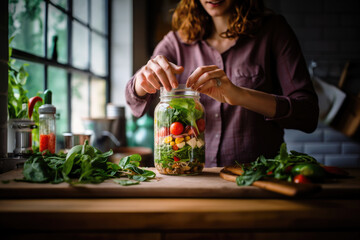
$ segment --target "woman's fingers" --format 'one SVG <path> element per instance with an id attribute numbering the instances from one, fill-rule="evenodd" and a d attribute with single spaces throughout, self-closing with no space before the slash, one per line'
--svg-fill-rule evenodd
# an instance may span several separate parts
<path id="1" fill-rule="evenodd" d="M 206 66 L 198 67 L 189 77 L 187 81 L 186 86 L 195 89 L 199 86 L 197 83 L 199 80 L 199 79 L 201 76 L 206 79 L 210 79 L 212 75 L 210 75 L 213 71 L 218 69 L 220 70 L 217 66 L 213 65 L 209 65 L 211 66 Z"/>
<path id="2" fill-rule="evenodd" d="M 189 77 L 188 84 L 190 81 L 190 84 L 189 84 L 192 89 L 196 90 L 205 83 L 210 82 L 210 84 L 208 85 L 207 83 L 207 86 L 212 86 L 213 87 L 222 85 L 221 84 L 221 77 L 226 76 L 224 72 L 224 71 L 218 68 L 210 67 L 212 68 L 208 68 L 204 70 L 206 71 L 200 71 L 196 73 L 195 72 L 190 76 L 195 78 L 191 79 Z"/>
<path id="3" fill-rule="evenodd" d="M 202 93 L 206 93 L 208 89 L 215 87 L 218 87 L 219 86 L 218 81 L 222 81 L 221 80 L 220 78 L 215 78 L 217 79 L 212 79 L 199 86 L 196 90 Z"/>
<path id="4" fill-rule="evenodd" d="M 167 91 L 170 91 L 172 87 L 169 80 L 168 76 L 166 72 L 163 68 L 157 61 L 153 60 L 149 60 L 146 68 L 152 70 L 152 72 L 151 76 L 149 75 L 145 75 L 149 80 L 152 79 L 158 79 L 162 85 L 163 86 L 164 86 Z"/>
<path id="5" fill-rule="evenodd" d="M 167 91 L 171 91 L 172 88 L 178 88 L 178 82 L 174 74 L 179 74 L 183 72 L 184 68 L 170 62 L 164 56 L 160 56 L 160 55 L 148 61 L 148 63 L 140 70 L 136 79 L 136 89 L 135 87 L 136 92 L 142 96 L 148 93 L 156 93 L 156 90 L 159 90 L 162 85 Z"/>
<path id="6" fill-rule="evenodd" d="M 171 86 L 170 89 L 171 91 L 171 87 L 174 88 L 176 88 L 178 85 L 177 79 L 176 79 L 173 68 L 167 60 L 163 58 L 159 58 L 157 61 L 157 62 L 162 69 L 165 73 L 166 74 L 166 78 L 164 78 L 164 82 L 165 81 L 169 82 Z M 167 90 L 169 91 L 168 88 Z"/>
<path id="7" fill-rule="evenodd" d="M 141 72 L 137 74 L 136 79 L 137 77 L 136 81 L 145 92 L 150 93 L 156 93 L 156 89 L 147 79 L 143 74 L 142 72 Z M 141 94 L 139 95 L 144 95 L 142 94 Z"/>

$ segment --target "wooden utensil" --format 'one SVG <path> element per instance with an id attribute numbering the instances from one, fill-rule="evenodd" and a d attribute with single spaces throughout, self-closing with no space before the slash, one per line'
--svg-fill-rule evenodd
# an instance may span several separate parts
<path id="1" fill-rule="evenodd" d="M 317 184 L 300 184 L 292 183 L 280 180 L 272 179 L 267 179 L 265 180 L 261 180 L 255 181 L 252 185 L 266 190 L 278 193 L 284 195 L 292 197 L 296 197 L 309 195 L 321 191 L 321 186 Z M 235 167 L 224 167 L 220 172 L 220 177 L 228 181 L 236 182 L 237 177 L 242 174 L 242 169 Z M 241 173 L 239 175 L 236 173 Z"/>

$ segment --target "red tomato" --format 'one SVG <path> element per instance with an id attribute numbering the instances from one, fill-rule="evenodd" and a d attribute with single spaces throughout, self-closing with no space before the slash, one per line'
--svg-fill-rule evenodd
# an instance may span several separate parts
<path id="1" fill-rule="evenodd" d="M 180 158 L 179 158 L 175 156 L 174 157 L 174 161 L 180 161 Z"/>
<path id="2" fill-rule="evenodd" d="M 311 183 L 311 181 L 303 175 L 299 174 L 300 175 L 296 175 L 293 180 L 294 182 L 295 183 L 300 184 Z"/>
<path id="3" fill-rule="evenodd" d="M 267 175 L 272 175 L 273 173 L 274 172 L 271 171 L 267 172 Z"/>
<path id="4" fill-rule="evenodd" d="M 164 137 L 169 135 L 170 133 L 169 128 L 166 127 L 162 127 L 158 132 L 158 137 Z"/>
<path id="5" fill-rule="evenodd" d="M 172 148 L 174 151 L 178 150 L 180 148 L 176 145 L 173 145 Z"/>
<path id="6" fill-rule="evenodd" d="M 198 128 L 200 132 L 203 132 L 205 129 L 205 121 L 202 117 L 200 120 L 199 118 L 196 122 Z"/>
<path id="7" fill-rule="evenodd" d="M 174 135 L 181 135 L 179 134 L 183 133 L 184 128 L 182 124 L 179 122 L 175 122 L 171 124 L 170 129 L 170 133 Z"/>

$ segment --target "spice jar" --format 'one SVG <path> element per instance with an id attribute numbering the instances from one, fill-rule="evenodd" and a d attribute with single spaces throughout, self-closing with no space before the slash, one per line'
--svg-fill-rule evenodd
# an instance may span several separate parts
<path id="1" fill-rule="evenodd" d="M 160 103 L 155 107 L 154 142 L 154 162 L 157 169 L 161 174 L 174 175 L 181 175 L 179 174 L 190 175 L 200 173 L 204 167 L 205 161 L 205 140 L 204 136 L 205 126 L 205 114 L 203 105 L 199 101 L 200 97 L 199 93 L 188 88 L 184 84 L 180 84 L 178 88 L 168 92 L 163 88 L 160 89 Z"/>
<path id="2" fill-rule="evenodd" d="M 40 152 L 47 150 L 51 153 L 55 153 L 56 145 L 56 127 L 55 116 L 56 110 L 55 106 L 52 105 L 52 93 L 50 90 L 46 90 L 44 94 L 45 94 L 44 103 L 45 104 L 40 107 L 39 108 L 39 131 L 40 139 L 39 148 Z"/>

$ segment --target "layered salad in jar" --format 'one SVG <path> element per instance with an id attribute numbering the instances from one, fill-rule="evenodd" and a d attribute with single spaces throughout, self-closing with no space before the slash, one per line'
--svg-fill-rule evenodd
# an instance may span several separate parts
<path id="1" fill-rule="evenodd" d="M 155 166 L 160 174 L 175 175 L 190 175 L 200 173 L 204 167 L 205 163 L 205 140 L 204 136 L 205 126 L 205 116 L 203 106 L 193 98 L 172 98 L 171 100 L 159 103 L 155 110 L 155 141 L 154 156 Z"/>

